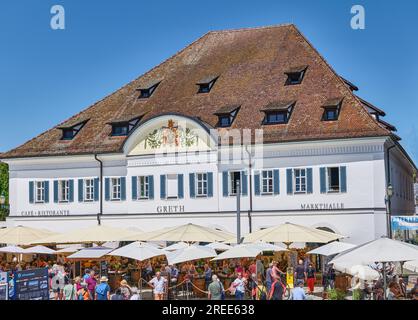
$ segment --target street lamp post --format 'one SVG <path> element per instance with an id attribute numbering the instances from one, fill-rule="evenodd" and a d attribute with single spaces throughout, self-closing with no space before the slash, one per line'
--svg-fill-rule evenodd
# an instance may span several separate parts
<path id="1" fill-rule="evenodd" d="M 386 195 L 385 199 L 386 205 L 387 223 L 387 236 L 390 238 L 392 238 L 391 218 L 391 199 L 393 195 L 393 188 L 392 184 L 389 184 L 386 191 Z"/>

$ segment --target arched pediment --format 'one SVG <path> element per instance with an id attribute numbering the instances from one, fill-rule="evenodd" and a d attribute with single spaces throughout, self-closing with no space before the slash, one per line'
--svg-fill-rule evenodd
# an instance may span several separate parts
<path id="1" fill-rule="evenodd" d="M 197 119 L 175 114 L 165 114 L 150 119 L 139 125 L 127 140 L 124 146 L 124 153 L 130 156 L 151 154 L 168 153 L 205 151 L 212 150 L 216 147 L 215 139 L 211 136 L 210 131 L 202 122 Z"/>

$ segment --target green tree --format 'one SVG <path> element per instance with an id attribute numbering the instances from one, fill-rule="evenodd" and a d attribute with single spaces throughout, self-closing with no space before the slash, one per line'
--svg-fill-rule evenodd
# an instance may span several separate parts
<path id="1" fill-rule="evenodd" d="M 6 199 L 5 204 L 8 208 L 9 200 L 9 174 L 8 165 L 4 163 L 0 163 L 0 196 L 3 195 Z M 5 220 L 5 219 L 8 214 L 8 210 L 5 208 L 0 208 L 0 220 Z"/>

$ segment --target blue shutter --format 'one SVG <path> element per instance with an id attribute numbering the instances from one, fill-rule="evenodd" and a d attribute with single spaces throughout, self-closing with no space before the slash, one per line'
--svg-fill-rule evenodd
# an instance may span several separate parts
<path id="1" fill-rule="evenodd" d="M 325 167 L 321 167 L 320 170 L 320 192 L 322 193 L 326 193 L 326 169 Z"/>
<path id="2" fill-rule="evenodd" d="M 105 201 L 110 201 L 110 178 L 105 178 Z"/>
<path id="3" fill-rule="evenodd" d="M 280 194 L 280 181 L 279 170 L 275 169 L 277 170 L 273 170 L 273 193 L 276 195 Z"/>
<path id="4" fill-rule="evenodd" d="M 183 174 L 178 174 L 178 197 L 179 199 L 183 199 L 184 197 L 184 191 L 183 184 L 184 186 L 183 178 Z"/>
<path id="5" fill-rule="evenodd" d="M 166 197 L 166 176 L 164 175 L 160 175 L 160 197 L 161 199 L 165 199 Z"/>
<path id="6" fill-rule="evenodd" d="M 58 203 L 58 182 L 59 181 L 55 180 L 53 182 L 53 187 L 54 199 L 54 203 Z"/>
<path id="7" fill-rule="evenodd" d="M 341 166 L 343 167 L 340 167 L 340 192 L 345 193 L 347 192 L 346 172 L 346 168 L 345 166 Z"/>
<path id="8" fill-rule="evenodd" d="M 254 173 L 254 188 L 255 192 L 254 190 L 256 196 L 259 196 L 261 192 L 260 187 L 260 172 L 258 171 Z"/>
<path id="9" fill-rule="evenodd" d="M 34 203 L 34 183 L 33 181 L 29 181 L 29 203 Z"/>
<path id="10" fill-rule="evenodd" d="M 73 202 L 74 200 L 74 180 L 72 179 L 70 180 L 69 181 L 69 202 Z"/>
<path id="11" fill-rule="evenodd" d="M 190 198 L 195 198 L 195 174 L 193 173 L 189 173 L 189 184 Z"/>
<path id="12" fill-rule="evenodd" d="M 287 194 L 293 194 L 293 170 L 291 169 L 287 169 L 286 173 L 287 179 Z"/>
<path id="13" fill-rule="evenodd" d="M 84 197 L 83 192 L 84 194 L 83 181 L 84 183 L 83 179 L 78 179 L 78 200 L 79 202 L 83 202 L 84 201 Z"/>
<path id="14" fill-rule="evenodd" d="M 310 194 L 313 192 L 313 188 L 312 173 L 312 168 L 308 168 L 306 169 L 307 179 L 307 193 Z"/>
<path id="15" fill-rule="evenodd" d="M 151 176 L 148 176 L 149 195 L 149 199 L 154 199 L 154 179 L 153 175 L 149 175 Z"/>
<path id="16" fill-rule="evenodd" d="M 49 203 L 49 181 L 44 181 L 45 198 L 45 203 Z"/>
<path id="17" fill-rule="evenodd" d="M 223 196 L 226 197 L 228 196 L 228 172 L 226 171 L 225 170 L 222 174 L 223 180 L 222 178 L 223 192 Z"/>
<path id="18" fill-rule="evenodd" d="M 207 179 L 208 186 L 207 184 L 208 192 L 207 190 L 208 194 L 208 197 L 213 197 L 213 173 L 208 171 L 207 176 L 208 181 Z"/>
<path id="19" fill-rule="evenodd" d="M 94 201 L 99 201 L 99 178 L 95 178 L 94 181 Z"/>
<path id="20" fill-rule="evenodd" d="M 241 193 L 243 196 L 247 196 L 248 194 L 248 184 L 247 179 L 248 181 L 247 173 L 245 171 L 241 171 Z"/>
<path id="21" fill-rule="evenodd" d="M 121 177 L 121 200 L 124 201 L 126 200 L 126 177 Z"/>
<path id="22" fill-rule="evenodd" d="M 138 180 L 137 176 L 132 176 L 131 180 L 132 182 L 131 191 L 132 189 L 132 200 L 137 200 L 138 198 L 138 187 L 137 189 L 138 184 Z"/>

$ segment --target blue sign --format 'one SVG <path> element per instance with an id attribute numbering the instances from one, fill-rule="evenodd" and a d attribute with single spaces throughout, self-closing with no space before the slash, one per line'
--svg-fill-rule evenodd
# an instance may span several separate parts
<path id="1" fill-rule="evenodd" d="M 48 268 L 41 268 L 39 269 L 34 269 L 30 270 L 18 271 L 13 274 L 14 280 L 14 287 L 13 300 L 49 300 L 49 285 Z"/>
<path id="2" fill-rule="evenodd" d="M 392 229 L 395 230 L 418 230 L 418 216 L 392 216 L 391 219 Z"/>

